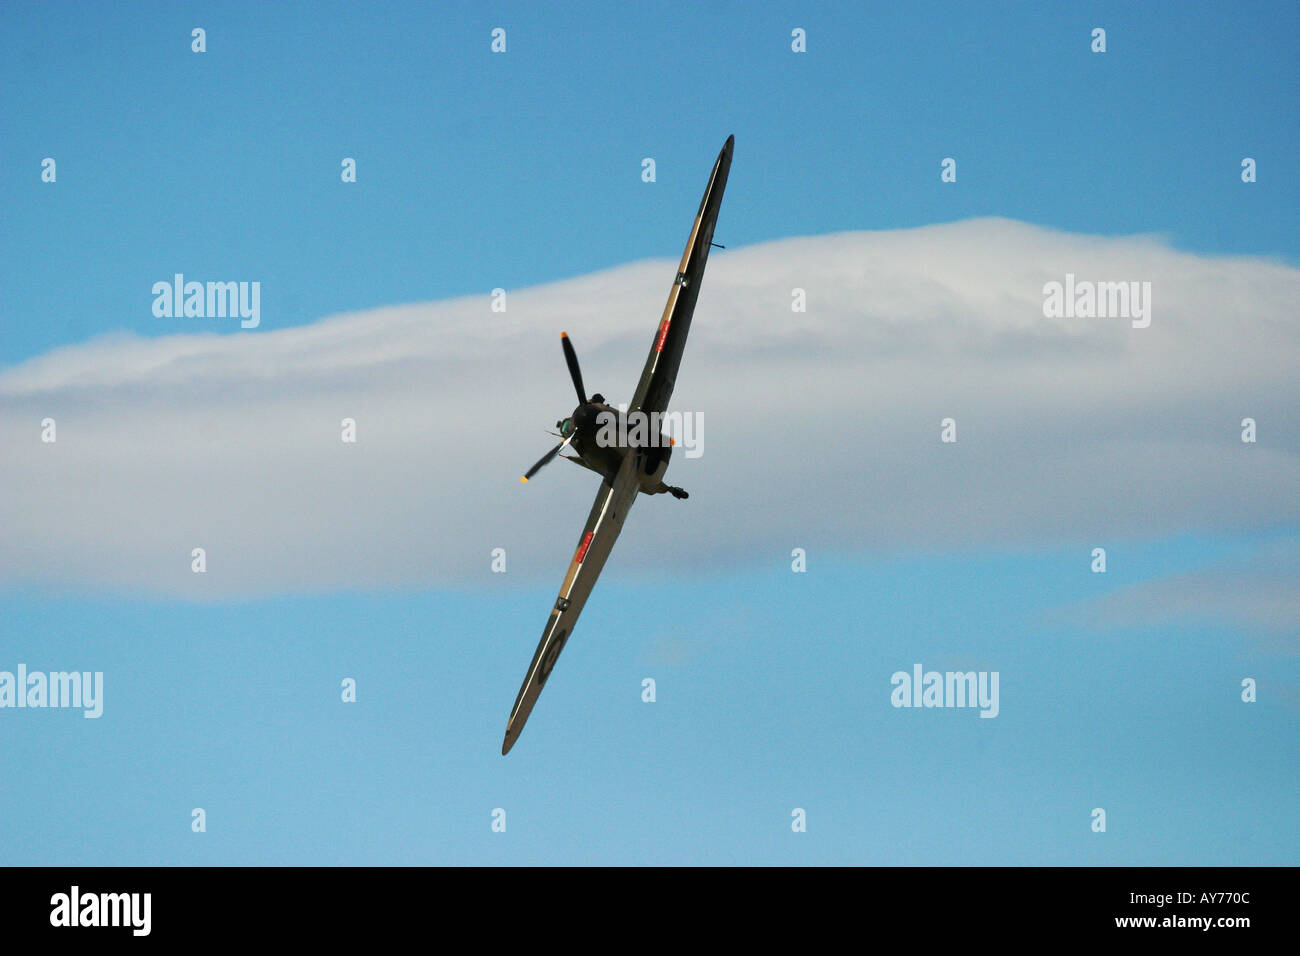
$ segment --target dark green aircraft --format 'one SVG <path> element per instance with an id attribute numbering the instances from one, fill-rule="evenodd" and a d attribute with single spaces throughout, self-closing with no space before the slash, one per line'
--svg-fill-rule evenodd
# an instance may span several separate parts
<path id="1" fill-rule="evenodd" d="M 684 500 L 688 493 L 663 481 L 672 450 L 670 440 L 655 434 L 645 441 L 644 428 L 619 421 L 624 413 L 606 404 L 602 395 L 586 395 L 576 353 L 567 333 L 561 333 L 562 347 L 579 402 L 571 416 L 557 423 L 562 440 L 521 478 L 525 482 L 558 455 L 600 474 L 602 482 L 553 608 L 509 718 L 502 749 L 503 756 L 513 748 L 585 604 L 621 530 L 627 514 L 638 493 L 657 494 L 667 492 Z M 658 421 L 650 413 L 664 413 L 673 390 L 699 292 L 732 159 L 734 137 L 728 138 L 715 162 L 647 360 L 626 415 L 631 419 Z M 637 441 L 610 441 L 611 435 L 638 436 Z M 578 457 L 559 455 L 568 446 Z"/>

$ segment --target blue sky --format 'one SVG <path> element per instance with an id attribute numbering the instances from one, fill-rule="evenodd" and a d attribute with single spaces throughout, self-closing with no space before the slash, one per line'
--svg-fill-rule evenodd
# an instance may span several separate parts
<path id="1" fill-rule="evenodd" d="M 0 862 L 25 864 L 476 863 L 1296 864 L 1297 621 L 1197 613 L 1103 616 L 1093 601 L 1298 546 L 1292 512 L 1259 508 L 1240 521 L 1115 534 L 1106 576 L 1089 573 L 1090 525 L 1038 540 L 968 537 L 962 546 L 885 546 L 850 531 L 822 533 L 805 574 L 791 574 L 788 543 L 762 551 L 718 541 L 709 568 L 682 570 L 650 525 L 685 539 L 698 525 L 686 509 L 640 504 L 523 738 L 507 759 L 498 754 L 506 718 L 593 489 L 584 475 L 548 473 L 531 520 L 562 544 L 514 553 L 528 574 L 491 575 L 478 538 L 465 546 L 478 577 L 388 588 L 321 586 L 199 601 L 44 578 L 0 580 L 0 668 L 104 670 L 105 715 L 0 710 Z M 1189 254 L 1297 262 L 1299 12 L 1294 4 L 872 4 L 398 5 L 76 5 L 8 3 L 0 33 L 4 285 L 0 300 L 0 370 L 122 330 L 152 339 L 194 330 L 151 313 L 151 284 L 174 274 L 262 281 L 262 329 L 204 326 L 219 335 L 261 335 L 353 311 L 513 290 L 679 253 L 711 161 L 730 132 L 737 152 L 716 238 L 730 247 L 851 230 L 894 230 L 992 215 L 1102 237 L 1155 233 Z M 913 665 L 1000 671 L 1001 714 L 892 709 L 889 674 Z M 829 503 L 823 461 L 809 459 L 804 482 L 756 493 L 754 463 L 801 449 L 782 434 L 781 446 L 727 456 L 722 436 L 703 462 L 741 497 L 818 525 Z M 510 481 L 545 448 L 504 442 L 477 461 Z M 534 435 L 557 416 L 493 381 Z M 957 158 L 958 183 L 939 183 L 940 159 Z M 343 676 L 358 679 L 358 703 L 339 703 Z M 343 156 L 358 160 L 357 184 L 338 181 Z M 1239 701 L 1244 676 L 1259 679 L 1260 701 Z M 190 833 L 190 808 L 206 808 L 208 833 Z M 455 497 L 431 482 L 435 509 L 455 510 Z M 507 29 L 507 53 L 489 53 L 490 29 Z M 1090 810 L 1108 810 L 1108 833 L 1089 832 Z M 1239 181 L 1243 156 L 1258 160 L 1259 182 Z M 723 310 L 703 292 L 696 327 Z M 790 52 L 791 28 L 807 29 L 808 53 Z M 808 810 L 808 833 L 791 833 L 791 808 Z M 208 53 L 190 52 L 192 27 L 206 28 Z M 507 833 L 489 831 L 492 808 L 507 808 Z M 57 159 L 58 183 L 39 181 L 44 156 Z M 1088 50 L 1094 26 L 1107 29 L 1107 53 Z M 1252 397 L 1294 410 L 1294 392 Z M 645 676 L 658 680 L 657 703 L 640 701 Z M 657 182 L 641 182 L 642 158 L 656 159 Z M 429 539 L 429 551 L 457 551 L 462 541 Z M 0 533 L 21 551 L 28 525 Z M 114 562 L 114 536 L 103 536 L 96 553 Z M 692 488 L 686 461 L 669 476 Z M 658 312 L 641 315 L 647 345 Z M 465 414 L 483 397 L 467 384 Z"/>
<path id="2" fill-rule="evenodd" d="M 683 242 L 680 210 L 697 204 L 701 174 L 728 133 L 737 134 L 737 162 L 719 242 L 736 244 L 849 229 L 898 228 L 984 215 L 1006 216 L 1077 232 L 1166 234 L 1183 248 L 1295 257 L 1299 140 L 1293 113 L 1299 12 L 1293 4 L 940 4 L 810 5 L 704 4 L 439 6 L 386 4 L 382 16 L 355 4 L 316 4 L 309 18 L 293 4 L 63 6 L 7 4 L 4 52 L 4 260 L 13 264 L 3 303 L 0 355 L 9 363 L 120 326 L 148 335 L 171 331 L 140 306 L 140 287 L 177 270 L 266 277 L 264 311 L 272 328 L 304 323 L 335 312 L 525 286 L 670 252 Z M 49 155 L 59 163 L 58 189 L 41 188 L 38 162 Z M 1247 190 L 1237 176 L 1243 155 L 1260 161 L 1259 181 Z M 356 188 L 343 189 L 337 172 L 344 155 L 359 161 Z M 942 189 L 939 161 L 958 159 L 958 189 Z M 188 31 L 198 24 L 208 30 L 208 53 L 191 53 Z M 809 53 L 790 53 L 792 24 L 808 30 Z M 492 27 L 507 28 L 507 53 L 488 53 Z M 1090 29 L 1107 28 L 1108 53 L 1090 53 Z M 639 180 L 645 156 L 657 159 L 654 188 Z"/>
<path id="3" fill-rule="evenodd" d="M 1223 673 L 1261 670 L 1261 686 L 1296 677 L 1294 663 L 1275 670 L 1249 637 L 1207 626 L 1123 629 L 1097 635 L 1051 620 L 1051 611 L 1100 587 L 1072 555 L 1060 552 L 880 562 L 836 561 L 792 580 L 786 567 L 631 585 L 610 574 L 517 750 L 500 758 L 501 692 L 520 678 L 522 635 L 532 636 L 552 586 L 505 593 L 285 599 L 226 608 L 100 600 L 61 606 L 20 596 L 3 604 L 8 627 L 41 634 L 37 655 L 96 660 L 106 672 L 105 716 L 94 722 L 66 712 L 15 712 L 6 762 L 23 770 L 2 791 L 11 863 L 601 863 L 1156 864 L 1287 863 L 1295 824 L 1286 795 L 1294 785 L 1293 709 L 1242 705 Z M 1002 674 L 1001 714 L 894 709 L 866 677 L 909 668 L 914 660 L 944 668 L 996 664 Z M 1126 554 L 1133 569 L 1110 573 L 1109 587 L 1208 559 L 1216 545 L 1183 539 Z M 619 608 L 671 593 L 672 620 L 628 631 Z M 671 633 L 689 645 L 677 667 L 649 663 L 646 639 Z M 359 702 L 342 707 L 333 691 L 337 673 L 360 675 Z M 1096 836 L 1086 826 L 1093 805 L 1109 808 L 1109 831 Z M 209 833 L 187 832 L 190 806 L 207 809 Z M 640 702 L 641 673 L 659 677 L 657 703 Z M 792 807 L 809 811 L 808 833 L 789 832 Z M 489 832 L 489 811 L 507 808 L 507 833 Z"/>

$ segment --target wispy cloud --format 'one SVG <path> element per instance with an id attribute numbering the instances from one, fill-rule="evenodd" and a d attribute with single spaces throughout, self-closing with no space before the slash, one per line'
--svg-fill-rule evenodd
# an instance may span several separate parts
<path id="1" fill-rule="evenodd" d="M 1154 578 L 1070 606 L 1064 614 L 1075 622 L 1103 628 L 1168 625 L 1190 623 L 1223 625 L 1251 632 L 1264 647 L 1294 655 L 1300 651 L 1300 539 L 1289 538 L 1270 542 L 1250 554 L 1218 562 L 1208 567 Z"/>
<path id="2" fill-rule="evenodd" d="M 1175 251 L 1160 239 L 1075 236 L 996 218 L 909 230 L 792 239 L 714 253 L 673 403 L 705 417 L 704 456 L 675 458 L 668 477 L 692 492 L 691 500 L 641 499 L 610 568 L 780 560 L 794 547 L 843 551 L 1072 542 L 1293 524 L 1300 518 L 1296 367 L 1300 367 L 1300 270 L 1260 259 L 1206 257 Z M 510 579 L 560 573 L 594 492 L 595 476 L 559 462 L 525 487 L 517 477 L 552 441 L 543 431 L 574 406 L 557 338 L 563 328 L 575 339 L 589 390 L 626 402 L 639 373 L 676 266 L 662 259 L 508 294 L 507 312 L 493 313 L 488 295 L 329 317 L 305 326 L 222 336 L 184 331 L 157 338 L 109 337 L 63 348 L 0 372 L 2 582 L 225 598 L 289 591 L 500 583 L 489 569 L 491 548 L 506 547 Z M 1150 281 L 1152 326 L 1138 330 L 1122 319 L 1044 318 L 1042 286 L 1069 273 L 1096 281 Z M 208 553 L 208 573 L 191 574 L 189 552 L 200 545 Z M 940 420 L 957 419 L 957 444 L 940 444 Z M 1258 444 L 1239 441 L 1243 417 L 1258 421 Z M 358 421 L 358 444 L 339 441 L 344 417 Z M 39 441 L 44 417 L 57 419 L 57 444 Z M 795 288 L 806 290 L 807 312 L 790 310 Z M 212 320 L 169 320 L 178 331 Z"/>

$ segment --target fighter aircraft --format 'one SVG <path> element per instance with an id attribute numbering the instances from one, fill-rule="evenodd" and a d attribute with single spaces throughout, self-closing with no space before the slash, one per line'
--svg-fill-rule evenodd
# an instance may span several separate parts
<path id="1" fill-rule="evenodd" d="M 520 479 L 526 482 L 558 455 L 600 474 L 602 482 L 508 721 L 501 753 L 505 755 L 513 748 L 571 633 L 620 532 L 637 494 L 671 493 L 678 499 L 688 498 L 686 491 L 663 482 L 672 450 L 670 442 L 660 436 L 645 440 L 643 428 L 617 426 L 621 411 L 608 405 L 601 394 L 587 396 L 574 346 L 566 333 L 561 332 L 562 347 L 579 403 L 570 416 L 556 423 L 562 440 L 544 456 Z M 715 162 L 645 365 L 626 415 L 643 418 L 665 411 L 675 383 L 700 288 L 731 163 L 734 138 L 729 136 Z M 609 441 L 611 435 L 639 436 L 637 441 Z M 567 446 L 577 457 L 560 454 Z"/>

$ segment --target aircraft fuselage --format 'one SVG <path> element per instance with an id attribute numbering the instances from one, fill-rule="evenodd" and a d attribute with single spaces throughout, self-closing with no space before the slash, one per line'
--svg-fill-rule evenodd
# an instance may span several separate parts
<path id="1" fill-rule="evenodd" d="M 571 417 L 574 428 L 574 436 L 570 446 L 580 457 L 580 463 L 606 477 L 616 475 L 628 452 L 640 452 L 643 458 L 642 467 L 637 470 L 642 493 L 652 494 L 661 493 L 665 488 L 663 480 L 672 452 L 671 441 L 667 436 L 659 435 L 643 444 L 628 441 L 629 436 L 636 437 L 638 430 L 628 425 L 626 414 L 613 406 L 600 402 L 587 402 L 575 409 Z"/>

